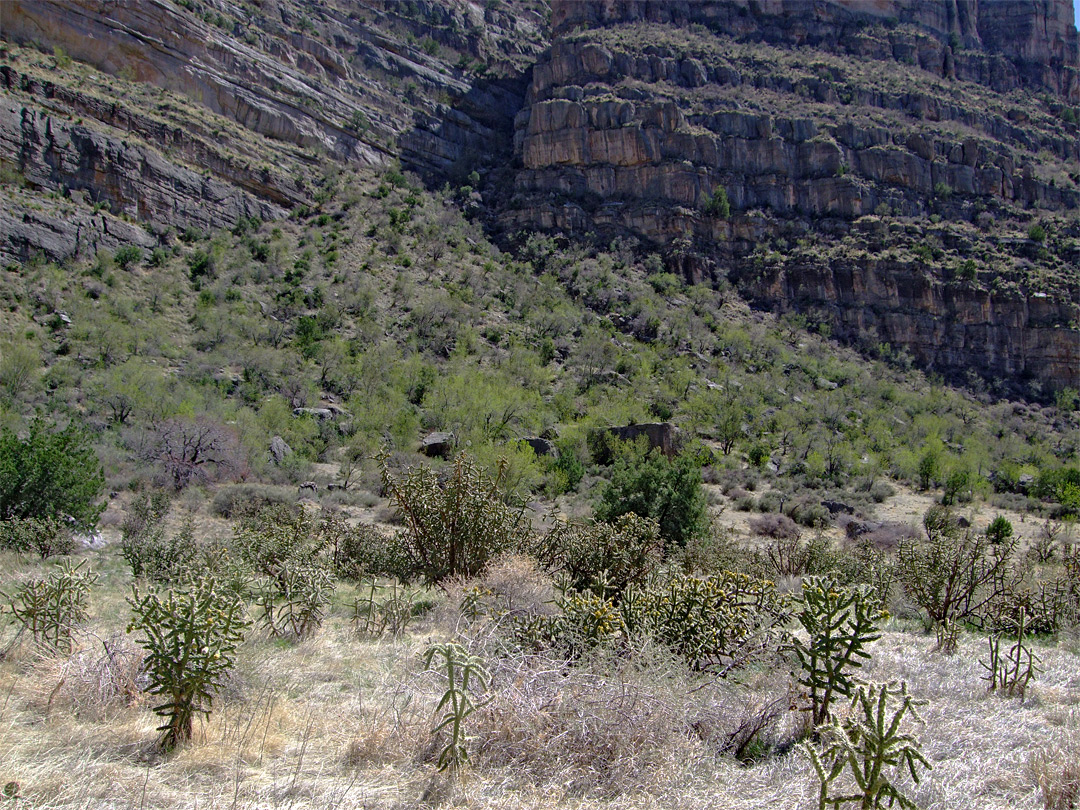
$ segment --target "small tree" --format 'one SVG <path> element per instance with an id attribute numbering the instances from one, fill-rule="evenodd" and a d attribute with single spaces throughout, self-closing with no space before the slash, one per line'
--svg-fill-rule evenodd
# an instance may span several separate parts
<path id="1" fill-rule="evenodd" d="M 928 510 L 924 518 L 926 540 L 902 539 L 897 551 L 897 577 L 908 596 L 925 611 L 931 624 L 936 627 L 941 641 L 954 624 L 982 608 L 1004 589 L 1016 540 L 1012 538 L 994 547 L 993 553 L 989 552 L 987 535 L 962 529 L 954 514 L 945 507 L 935 506 Z"/>
<path id="2" fill-rule="evenodd" d="M 707 529 L 708 522 L 700 466 L 689 453 L 670 459 L 654 449 L 643 456 L 637 453 L 626 454 L 615 463 L 610 483 L 602 491 L 595 513 L 597 520 L 612 522 L 623 515 L 630 513 L 656 520 L 668 548 L 675 546 L 684 547 L 691 538 L 699 535 Z"/>
<path id="3" fill-rule="evenodd" d="M 8 428 L 0 429 L 0 519 L 25 518 L 70 517 L 75 528 L 85 532 L 91 532 L 106 504 L 99 500 L 104 489 L 104 473 L 86 435 L 74 424 L 59 432 L 49 432 L 41 421 L 34 421 L 26 439 L 22 440 Z"/>
<path id="4" fill-rule="evenodd" d="M 203 483 L 240 474 L 244 469 L 243 451 L 234 432 L 208 417 L 166 419 L 154 427 L 155 440 L 152 444 L 152 455 L 159 465 L 166 481 L 178 491 L 193 483 Z"/>

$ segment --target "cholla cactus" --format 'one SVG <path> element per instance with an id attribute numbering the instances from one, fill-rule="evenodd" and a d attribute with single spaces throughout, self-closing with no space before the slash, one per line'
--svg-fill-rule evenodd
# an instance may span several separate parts
<path id="1" fill-rule="evenodd" d="M 916 701 L 908 694 L 906 684 L 860 684 L 853 693 L 850 719 L 843 723 L 835 719 L 817 729 L 825 747 L 820 753 L 811 743 L 804 743 L 801 748 L 811 761 L 819 780 L 819 810 L 836 809 L 845 804 L 855 804 L 864 810 L 897 804 L 907 810 L 916 810 L 915 802 L 900 792 L 895 780 L 906 767 L 915 783 L 920 781 L 918 766 L 933 769 L 921 752 L 918 738 L 899 729 L 906 714 L 921 720 L 915 708 L 925 701 Z M 831 794 L 832 785 L 846 770 L 855 784 L 850 793 Z M 893 709 L 896 699 L 901 705 Z"/>
<path id="2" fill-rule="evenodd" d="M 294 567 L 284 568 L 278 578 L 265 577 L 255 583 L 255 603 L 260 608 L 262 624 L 277 638 L 304 639 L 320 627 L 330 604 L 333 592 L 333 582 L 329 572 L 324 566 L 299 564 Z"/>
<path id="3" fill-rule="evenodd" d="M 481 658 L 470 654 L 460 645 L 454 642 L 430 646 L 424 656 L 425 666 L 432 670 L 436 657 L 441 658 L 440 668 L 447 681 L 447 688 L 436 708 L 436 713 L 443 712 L 433 734 L 449 730 L 450 739 L 441 752 L 436 765 L 440 771 L 450 770 L 457 774 L 468 759 L 464 721 L 483 704 L 477 705 L 473 699 L 473 693 L 487 689 L 490 678 Z"/>
<path id="4" fill-rule="evenodd" d="M 865 646 L 881 637 L 876 623 L 887 616 L 873 590 L 868 586 L 842 587 L 832 579 L 812 577 L 805 580 L 795 614 L 808 636 L 808 641 L 793 635 L 789 647 L 798 658 L 803 672 L 797 681 L 809 690 L 814 725 L 820 725 L 829 718 L 830 705 L 834 697 L 850 695 L 855 685 L 852 670 L 862 666 L 862 660 L 871 657 Z"/>
<path id="5" fill-rule="evenodd" d="M 127 632 L 141 631 L 143 636 L 138 643 L 146 650 L 145 665 L 149 680 L 148 693 L 163 696 L 164 702 L 153 709 L 167 721 L 158 730 L 163 732 L 160 744 L 163 749 L 170 750 L 191 738 L 194 716 L 199 713 L 209 716 L 214 695 L 235 663 L 235 652 L 249 623 L 241 599 L 235 594 L 219 587 L 213 578 L 206 578 L 185 591 L 169 591 L 162 595 L 153 590 L 141 596 L 136 589 L 128 601 L 135 613 Z"/>
<path id="6" fill-rule="evenodd" d="M 701 577 L 682 575 L 641 588 L 628 588 L 620 604 L 623 622 L 630 632 L 641 630 L 649 632 L 687 660 L 696 669 L 709 669 L 721 675 L 745 663 L 769 644 L 777 627 L 788 619 L 789 613 L 787 605 L 771 581 L 757 579 L 740 573 L 725 572 L 717 576 Z"/>
<path id="7" fill-rule="evenodd" d="M 1026 611 L 1022 607 L 1014 624 L 1016 642 L 1005 654 L 1000 651 L 1001 632 L 989 635 L 990 663 L 979 662 L 988 671 L 983 680 L 988 681 L 988 691 L 994 692 L 1011 697 L 1018 695 L 1023 699 L 1028 684 L 1042 669 L 1038 666 L 1041 660 L 1034 652 L 1029 643 Z"/>
<path id="8" fill-rule="evenodd" d="M 86 621 L 89 590 L 98 577 L 87 567 L 84 571 L 85 560 L 76 565 L 66 561 L 46 577 L 28 581 L 19 587 L 12 596 L 8 597 L 11 613 L 22 626 L 24 631 L 29 631 L 36 641 L 61 653 L 68 654 L 72 651 L 72 633 L 76 627 Z"/>

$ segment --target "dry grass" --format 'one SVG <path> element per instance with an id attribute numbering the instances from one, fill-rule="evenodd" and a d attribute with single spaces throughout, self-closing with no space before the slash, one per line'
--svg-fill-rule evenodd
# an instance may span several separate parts
<path id="1" fill-rule="evenodd" d="M 49 657 L 20 644 L 0 665 L 0 782 L 18 781 L 22 807 L 408 808 L 421 806 L 505 808 L 808 808 L 814 806 L 815 781 L 808 762 L 791 748 L 806 718 L 793 709 L 787 661 L 779 660 L 728 681 L 711 681 L 689 672 L 662 648 L 646 640 L 621 653 L 600 652 L 573 665 L 555 655 L 506 652 L 492 619 L 467 620 L 455 609 L 460 597 L 453 593 L 402 637 L 357 641 L 341 599 L 320 634 L 300 644 L 285 645 L 255 635 L 249 638 L 210 718 L 197 725 L 193 743 L 166 759 L 156 753 L 152 701 L 137 692 L 139 648 L 114 629 L 124 621 L 125 573 L 110 548 L 86 553 L 103 574 L 93 605 L 94 619 L 71 657 Z M 981 678 L 985 639 L 964 635 L 957 656 L 933 653 L 934 639 L 896 624 L 875 645 L 865 675 L 876 680 L 905 678 L 916 696 L 929 700 L 919 734 L 934 768 L 912 792 L 924 810 L 976 808 L 1067 808 L 1075 798 L 1080 745 L 1080 655 L 1068 640 L 1039 649 L 1046 668 L 1023 701 L 989 695 Z M 420 655 L 428 644 L 454 635 L 484 657 L 493 673 L 489 702 L 469 720 L 470 765 L 458 780 L 436 773 L 433 712 L 444 685 L 435 673 L 424 672 Z M 522 558 L 508 558 L 480 583 L 522 610 L 541 608 L 551 584 Z M 748 765 L 731 755 L 758 724 L 760 736 L 741 750 Z M 30 562 L 4 569 L 16 573 L 39 563 Z"/>

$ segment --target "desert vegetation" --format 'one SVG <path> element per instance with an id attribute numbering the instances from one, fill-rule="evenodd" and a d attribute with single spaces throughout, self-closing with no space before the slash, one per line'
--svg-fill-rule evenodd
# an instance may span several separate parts
<path id="1" fill-rule="evenodd" d="M 156 250 L 126 249 L 60 265 L 35 259 L 0 270 L 0 686 L 0 787 L 21 806 L 322 807 L 874 806 L 1069 808 L 1077 804 L 1080 572 L 1074 526 L 1080 507 L 1080 418 L 1075 390 L 1044 391 L 1029 402 L 1005 399 L 1009 381 L 970 379 L 964 388 L 919 369 L 892 347 L 839 347 L 812 312 L 774 316 L 752 310 L 726 285 L 689 284 L 646 244 L 520 233 L 489 239 L 464 183 L 432 191 L 400 168 L 348 171 L 308 154 L 317 201 L 284 220 L 162 233 Z M 672 442 L 620 441 L 614 429 L 658 424 Z M 814 245 L 773 245 L 761 254 L 808 250 Z M 726 217 L 719 192 L 710 213 Z"/>

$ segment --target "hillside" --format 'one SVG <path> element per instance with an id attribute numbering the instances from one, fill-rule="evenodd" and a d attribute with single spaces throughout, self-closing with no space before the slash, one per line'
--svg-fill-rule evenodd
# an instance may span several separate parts
<path id="1" fill-rule="evenodd" d="M 923 810 L 1068 810 L 1080 795 L 1080 435 L 1075 35 L 1069 2 L 550 2 L 538 0 L 190 0 L 111 3 L 0 1 L 0 738 L 0 806 L 54 810 L 92 807 L 203 808 L 817 808 L 820 796 L 891 789 Z M 911 758 L 867 791 L 844 767 L 845 738 L 861 763 L 892 716 L 889 744 Z"/>
<path id="2" fill-rule="evenodd" d="M 924 368 L 959 378 L 968 370 L 1028 394 L 1077 387 L 1078 238 L 1077 41 L 1067 0 L 1041 5 L 959 3 L 947 14 L 904 2 L 866 6 L 846 3 L 754 5 L 729 0 L 683 5 L 501 2 L 469 3 L 200 3 L 113 4 L 104 18 L 93 3 L 9 2 L 1 12 L 6 51 L 0 145 L 8 193 L 0 260 L 61 259 L 133 243 L 149 249 L 183 228 L 233 227 L 243 218 L 273 219 L 318 203 L 320 164 L 378 167 L 399 160 L 433 187 L 470 185 L 475 193 L 463 201 L 506 248 L 523 228 L 640 240 L 639 253 L 658 252 L 669 270 L 693 282 L 732 282 L 754 305 L 797 314 L 866 352 L 906 351 Z"/>

